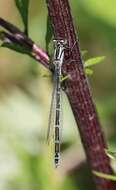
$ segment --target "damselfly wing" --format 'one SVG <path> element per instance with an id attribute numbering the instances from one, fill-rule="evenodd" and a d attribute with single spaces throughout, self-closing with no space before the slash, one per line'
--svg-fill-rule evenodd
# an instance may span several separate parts
<path id="1" fill-rule="evenodd" d="M 48 125 L 47 136 L 46 140 L 49 145 L 52 135 L 54 138 L 54 133 L 53 128 L 55 124 L 55 114 L 56 100 L 56 87 L 55 78 L 53 81 L 53 88 L 51 102 L 50 108 L 49 115 Z"/>

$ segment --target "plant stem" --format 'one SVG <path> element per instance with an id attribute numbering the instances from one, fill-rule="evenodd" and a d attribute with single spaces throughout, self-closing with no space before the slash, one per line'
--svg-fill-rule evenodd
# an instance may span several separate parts
<path id="1" fill-rule="evenodd" d="M 72 18 L 69 5 L 68 0 L 46 0 L 48 8 L 49 15 L 51 19 L 54 31 L 54 35 L 56 39 L 61 38 L 66 39 L 69 47 L 66 51 L 65 58 L 65 62 L 63 66 L 63 72 L 67 74 L 70 78 L 66 83 L 66 93 L 68 97 L 75 119 L 79 128 L 81 139 L 84 147 L 88 162 L 90 166 L 91 170 L 99 171 L 103 173 L 111 174 L 113 173 L 110 165 L 110 161 L 106 154 L 105 155 L 106 142 L 104 138 L 100 123 L 97 114 L 95 106 L 92 99 L 90 91 L 84 71 L 82 58 L 81 57 L 79 44 L 78 40 L 78 36 L 76 36 Z M 96 190 L 116 190 L 116 183 L 96 176 L 92 174 L 96 185 Z"/>
<path id="2" fill-rule="evenodd" d="M 8 40 L 10 40 L 11 43 L 14 43 L 19 45 L 26 49 L 30 50 L 30 54 L 33 53 L 32 57 L 39 62 L 41 62 L 48 70 L 49 68 L 49 57 L 45 51 L 43 50 L 38 46 L 29 38 L 17 27 L 10 23 L 4 19 L 0 17 L 0 26 L 1 26 L 7 30 L 8 32 L 8 33 L 3 31 L 1 32 L 0 33 L 1 34 L 2 34 L 3 37 L 4 35 L 3 39 L 1 39 L 3 42 Z"/>

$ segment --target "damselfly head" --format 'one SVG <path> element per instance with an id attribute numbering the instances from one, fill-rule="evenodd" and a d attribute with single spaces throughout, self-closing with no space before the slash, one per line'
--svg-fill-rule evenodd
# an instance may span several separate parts
<path id="1" fill-rule="evenodd" d="M 54 63 L 53 63 L 55 66 L 55 61 L 57 61 L 58 64 L 62 65 L 64 56 L 64 51 L 65 47 L 64 43 L 65 45 L 65 40 L 61 39 L 55 39 L 53 40 L 54 44 L 54 50 L 55 48 L 54 52 L 53 61 Z"/>
<path id="2" fill-rule="evenodd" d="M 55 47 L 60 46 L 61 46 L 65 47 L 67 43 L 67 40 L 65 39 L 55 39 L 53 40 L 54 44 Z"/>

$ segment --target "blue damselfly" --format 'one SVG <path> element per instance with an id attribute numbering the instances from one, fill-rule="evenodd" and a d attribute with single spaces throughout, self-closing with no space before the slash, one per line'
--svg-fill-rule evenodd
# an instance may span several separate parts
<path id="1" fill-rule="evenodd" d="M 53 57 L 52 64 L 54 67 L 54 86 L 52 96 L 51 106 L 50 111 L 49 119 L 48 130 L 47 137 L 47 141 L 49 141 L 49 139 L 51 131 L 51 126 L 53 123 L 54 129 L 54 139 L 55 147 L 54 158 L 55 166 L 57 167 L 59 164 L 60 156 L 60 152 L 61 134 L 61 119 L 62 115 L 61 110 L 61 90 L 62 92 L 61 86 L 62 68 L 62 67 L 64 56 L 65 43 L 67 43 L 63 40 L 59 40 L 59 39 L 57 40 L 53 40 L 54 44 L 54 53 Z M 51 122 L 53 121 L 54 123 Z"/>

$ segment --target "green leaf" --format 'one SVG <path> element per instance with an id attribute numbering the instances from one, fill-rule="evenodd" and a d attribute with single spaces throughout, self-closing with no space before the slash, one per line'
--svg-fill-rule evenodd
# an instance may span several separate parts
<path id="1" fill-rule="evenodd" d="M 108 149 L 105 150 L 106 153 L 109 157 L 110 158 L 114 160 L 116 160 L 116 151 L 112 151 Z"/>
<path id="2" fill-rule="evenodd" d="M 0 31 L 0 40 L 3 41 L 5 40 L 5 36 L 4 31 Z"/>
<path id="3" fill-rule="evenodd" d="M 47 16 L 47 25 L 46 38 L 45 36 L 46 42 L 46 50 L 49 54 L 49 44 L 52 38 L 53 34 L 53 28 L 51 23 L 50 18 L 51 17 Z"/>
<path id="4" fill-rule="evenodd" d="M 60 81 L 63 82 L 68 79 L 69 79 L 69 76 L 67 75 L 65 76 L 61 76 Z"/>
<path id="5" fill-rule="evenodd" d="M 109 180 L 116 181 L 116 176 L 108 174 L 102 173 L 103 172 L 92 171 L 93 173 L 94 174 L 99 177 Z"/>
<path id="6" fill-rule="evenodd" d="M 25 28 L 25 33 L 28 37 L 28 14 L 29 4 L 29 0 L 15 0 L 15 3 L 19 11 L 22 18 L 23 23 Z"/>
<path id="7" fill-rule="evenodd" d="M 89 75 L 89 76 L 93 74 L 93 70 L 86 68 L 85 71 L 86 74 Z"/>
<path id="8" fill-rule="evenodd" d="M 10 42 L 12 43 L 7 42 L 3 42 L 5 43 L 2 43 L 1 47 L 9 48 L 10 49 L 20 53 L 27 54 L 30 56 L 32 56 L 32 55 L 30 51 L 30 50 L 27 49 L 17 44 Z"/>
<path id="9" fill-rule="evenodd" d="M 81 53 L 82 57 L 86 55 L 88 52 L 87 50 L 82 50 Z"/>
<path id="10" fill-rule="evenodd" d="M 101 62 L 105 59 L 105 56 L 99 56 L 101 57 L 97 57 L 91 58 L 86 61 L 85 60 L 84 67 L 89 67 L 97 64 Z"/>

